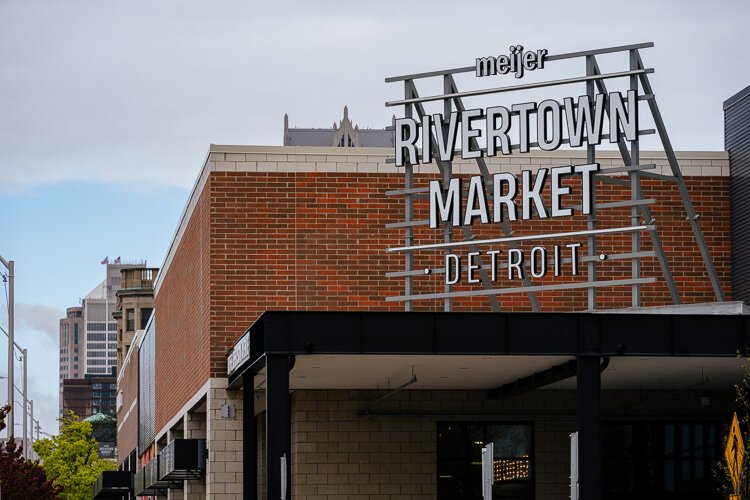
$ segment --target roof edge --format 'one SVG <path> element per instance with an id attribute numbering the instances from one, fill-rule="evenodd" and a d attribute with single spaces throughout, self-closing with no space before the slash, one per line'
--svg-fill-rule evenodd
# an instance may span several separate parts
<path id="1" fill-rule="evenodd" d="M 378 155 L 393 156 L 393 147 L 354 147 L 350 148 L 311 146 L 274 146 L 252 145 L 232 145 L 210 144 L 209 153 L 255 153 L 278 154 L 302 154 L 336 156 L 359 156 Z M 509 157 L 562 157 L 567 158 L 580 156 L 585 157 L 587 152 L 579 149 L 561 149 L 553 151 L 532 150 L 528 153 L 514 153 Z M 694 151 L 684 150 L 675 152 L 678 159 L 728 159 L 728 154 L 725 150 L 705 151 Z M 667 158 L 664 150 L 642 150 L 640 153 L 642 157 L 651 158 Z M 609 150 L 598 150 L 596 155 L 605 158 L 620 158 L 620 151 L 615 148 Z"/>
<path id="2" fill-rule="evenodd" d="M 723 110 L 725 111 L 729 108 L 750 95 L 750 85 L 749 85 L 724 101 L 723 106 Z"/>

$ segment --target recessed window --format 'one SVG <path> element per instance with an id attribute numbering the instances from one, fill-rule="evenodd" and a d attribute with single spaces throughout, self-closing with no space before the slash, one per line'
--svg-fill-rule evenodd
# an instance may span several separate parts
<path id="1" fill-rule="evenodd" d="M 142 308 L 140 311 L 140 329 L 145 329 L 152 313 L 153 312 L 153 308 Z"/>
<path id="2" fill-rule="evenodd" d="M 126 331 L 130 332 L 135 330 L 135 310 L 133 309 L 127 309 L 126 312 Z"/>
<path id="3" fill-rule="evenodd" d="M 607 444 L 603 448 L 603 482 L 605 498 L 615 500 L 642 497 L 653 494 L 661 498 L 678 498 L 682 500 L 721 498 L 715 476 L 716 465 L 721 457 L 721 439 L 720 424 L 713 422 L 674 422 L 654 423 L 642 422 L 633 424 L 606 423 L 602 427 L 602 440 Z"/>
<path id="4" fill-rule="evenodd" d="M 462 423 L 438 423 L 438 441 L 437 445 L 438 461 L 437 468 L 438 500 L 464 499 L 469 500 L 482 500 L 481 469 L 481 460 L 482 448 L 489 443 L 494 444 L 493 472 L 494 480 L 492 499 L 533 499 L 533 483 L 532 428 L 530 424 Z"/>

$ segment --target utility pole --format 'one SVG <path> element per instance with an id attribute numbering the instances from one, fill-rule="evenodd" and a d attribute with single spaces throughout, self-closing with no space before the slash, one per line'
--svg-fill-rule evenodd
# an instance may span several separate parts
<path id="1" fill-rule="evenodd" d="M 27 369 L 27 349 L 22 349 L 23 361 L 23 425 L 22 423 L 23 441 L 22 439 L 24 457 L 28 459 L 29 455 L 28 444 L 27 423 L 28 400 Z"/>
<path id="2" fill-rule="evenodd" d="M 14 344 L 14 277 L 14 260 L 8 261 L 0 255 L 0 261 L 8 270 L 8 334 L 9 338 L 8 347 L 8 403 L 11 407 L 11 411 L 8 415 L 8 438 L 13 437 L 15 433 L 14 428 Z"/>

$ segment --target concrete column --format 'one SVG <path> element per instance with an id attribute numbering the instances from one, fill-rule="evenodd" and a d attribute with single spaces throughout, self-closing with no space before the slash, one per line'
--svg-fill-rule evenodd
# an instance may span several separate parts
<path id="1" fill-rule="evenodd" d="M 237 390 L 228 390 L 226 387 L 227 379 L 213 379 L 208 398 L 207 429 L 207 445 L 209 453 L 206 475 L 206 500 L 242 500 L 243 469 L 243 400 L 242 393 Z"/>

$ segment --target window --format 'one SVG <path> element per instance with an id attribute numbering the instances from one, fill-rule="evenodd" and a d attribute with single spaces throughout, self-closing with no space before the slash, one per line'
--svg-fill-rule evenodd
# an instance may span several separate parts
<path id="1" fill-rule="evenodd" d="M 713 422 L 667 423 L 654 423 L 641 422 L 633 424 L 603 424 L 602 437 L 607 446 L 603 447 L 603 477 L 605 498 L 616 500 L 654 495 L 659 498 L 684 500 L 721 498 L 714 476 L 715 465 L 720 459 L 720 424 Z"/>
<path id="2" fill-rule="evenodd" d="M 153 312 L 153 308 L 142 308 L 140 311 L 140 329 L 145 329 L 152 313 Z"/>
<path id="3" fill-rule="evenodd" d="M 77 345 L 78 345 L 79 333 L 79 326 L 76 322 L 74 325 L 74 344 Z"/>
<path id="4" fill-rule="evenodd" d="M 458 423 L 438 423 L 437 464 L 438 500 L 464 499 L 469 500 L 482 500 L 481 469 L 481 450 L 488 443 L 494 443 L 494 465 L 495 483 L 493 487 L 492 499 L 533 499 L 533 479 L 532 428 L 530 424 Z"/>
<path id="5" fill-rule="evenodd" d="M 133 309 L 127 309 L 126 312 L 126 331 L 130 332 L 135 330 L 135 310 Z"/>
<path id="6" fill-rule="evenodd" d="M 91 342 L 92 341 L 106 341 L 106 338 L 107 334 L 105 333 L 88 333 L 87 336 L 87 341 Z"/>

